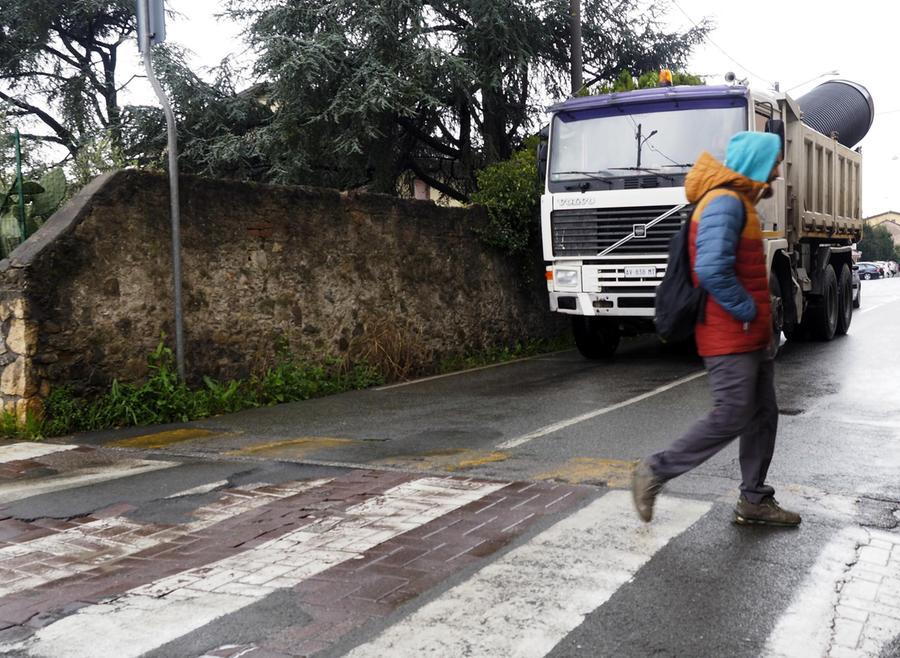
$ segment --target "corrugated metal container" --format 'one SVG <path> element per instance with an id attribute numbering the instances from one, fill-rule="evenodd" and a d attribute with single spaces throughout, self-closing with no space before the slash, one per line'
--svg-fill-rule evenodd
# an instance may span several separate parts
<path id="1" fill-rule="evenodd" d="M 875 114 L 873 100 L 867 89 L 860 84 L 845 80 L 830 80 L 818 86 L 796 100 L 803 113 L 802 122 L 828 137 L 836 131 L 838 141 L 851 149 L 862 140 L 871 127 Z"/>

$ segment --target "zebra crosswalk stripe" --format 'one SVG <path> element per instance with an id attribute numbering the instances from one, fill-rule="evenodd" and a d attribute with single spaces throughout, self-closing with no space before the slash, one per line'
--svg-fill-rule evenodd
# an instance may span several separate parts
<path id="1" fill-rule="evenodd" d="M 39 630 L 35 635 L 19 643 L 0 647 L 0 652 L 22 652 L 34 656 L 138 656 L 249 605 L 280 588 L 291 587 L 335 565 L 360 556 L 368 549 L 503 488 L 507 483 L 463 481 L 440 478 L 424 478 L 401 484 L 363 503 L 349 508 L 340 516 L 323 515 L 313 527 L 305 526 L 231 557 L 138 587 L 107 603 L 84 608 Z M 251 563 L 254 571 L 246 571 Z"/>
<path id="2" fill-rule="evenodd" d="M 787 611 L 782 615 L 768 639 L 762 655 L 766 658 L 792 658 L 797 655 L 797 638 L 803 638 L 804 655 L 830 657 L 853 657 L 864 658 L 883 655 L 887 642 L 900 635 L 900 534 L 849 526 L 841 531 L 824 547 Z"/>
<path id="3" fill-rule="evenodd" d="M 102 482 L 129 477 L 144 473 L 171 468 L 179 465 L 175 462 L 133 459 L 126 459 L 107 466 L 93 466 L 63 474 L 46 477 L 36 481 L 29 479 L 0 484 L 0 505 L 39 495 L 83 487 Z"/>
<path id="4" fill-rule="evenodd" d="M 710 509 L 711 503 L 660 496 L 653 524 L 642 524 L 635 515 L 629 492 L 614 490 L 478 571 L 475 575 L 348 654 L 354 658 L 377 656 L 447 656 L 476 655 L 536 657 L 545 655 L 590 613 L 602 604 L 664 545 L 692 525 Z"/>
<path id="5" fill-rule="evenodd" d="M 277 493 L 267 493 L 250 499 L 237 492 L 224 492 L 223 496 L 213 504 L 202 506 L 193 512 L 194 520 L 186 524 L 172 527 L 161 527 L 152 535 L 143 534 L 144 525 L 119 516 L 99 519 L 47 536 L 7 546 L 0 547 L 0 573 L 8 562 L 28 556 L 37 561 L 47 558 L 72 558 L 51 570 L 30 574 L 27 578 L 6 582 L 0 581 L 0 597 L 6 596 L 101 567 L 189 533 L 199 532 L 216 524 L 267 504 L 276 499 L 295 495 L 329 483 L 329 478 L 279 486 Z"/>
<path id="6" fill-rule="evenodd" d="M 0 446 L 0 463 L 8 463 L 13 461 L 28 460 L 58 452 L 70 450 L 79 447 L 75 445 L 50 444 L 31 442 L 19 442 L 6 445 Z"/>

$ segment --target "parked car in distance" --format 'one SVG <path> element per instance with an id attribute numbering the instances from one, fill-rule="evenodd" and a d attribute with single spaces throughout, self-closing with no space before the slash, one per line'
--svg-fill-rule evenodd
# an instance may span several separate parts
<path id="1" fill-rule="evenodd" d="M 885 278 L 889 278 L 893 276 L 893 273 L 886 261 L 873 261 L 874 264 L 882 270 L 882 273 Z"/>
<path id="2" fill-rule="evenodd" d="M 861 262 L 857 264 L 859 278 L 866 280 L 883 278 L 884 274 L 882 269 L 873 263 L 867 262 Z"/>

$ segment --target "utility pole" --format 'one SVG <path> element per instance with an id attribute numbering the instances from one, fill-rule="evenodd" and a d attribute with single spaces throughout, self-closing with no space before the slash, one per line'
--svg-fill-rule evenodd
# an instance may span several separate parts
<path id="1" fill-rule="evenodd" d="M 583 63 L 582 40 L 581 9 L 581 0 L 570 0 L 570 24 L 571 46 L 571 73 L 572 95 L 574 96 L 580 92 L 583 86 Z"/>
<path id="2" fill-rule="evenodd" d="M 13 136 L 14 142 L 17 192 L 18 200 L 17 204 L 18 206 L 20 238 L 23 243 L 26 238 L 25 212 L 22 169 L 21 138 L 17 127 Z"/>
<path id="3" fill-rule="evenodd" d="M 152 46 L 165 40 L 164 4 L 163 0 L 137 0 L 138 42 L 146 73 L 164 111 L 166 119 L 168 139 L 168 155 L 170 194 L 170 214 L 171 218 L 175 324 L 176 362 L 178 375 L 183 382 L 185 376 L 182 297 L 181 246 L 180 237 L 180 218 L 177 136 L 174 112 L 152 68 Z"/>

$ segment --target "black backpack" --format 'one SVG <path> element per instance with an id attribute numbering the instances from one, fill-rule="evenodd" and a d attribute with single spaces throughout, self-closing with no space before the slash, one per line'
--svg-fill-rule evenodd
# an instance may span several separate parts
<path id="1" fill-rule="evenodd" d="M 669 242 L 667 271 L 656 290 L 655 303 L 655 317 L 656 333 L 663 342 L 677 342 L 688 339 L 694 332 L 696 323 L 704 321 L 707 292 L 701 287 L 695 287 L 692 282 L 689 249 L 689 233 L 691 220 L 689 217 Z"/>

